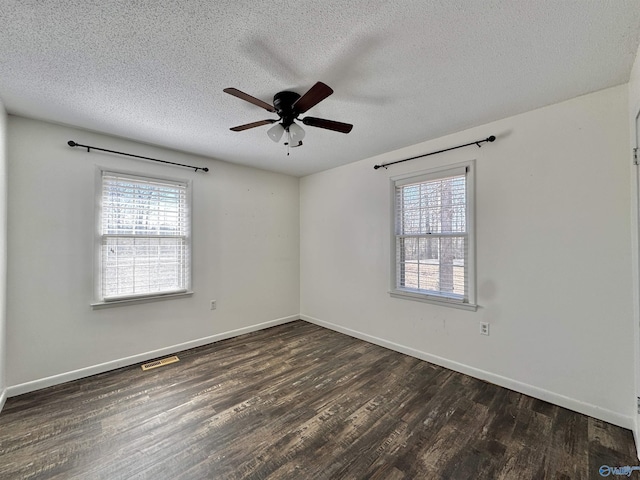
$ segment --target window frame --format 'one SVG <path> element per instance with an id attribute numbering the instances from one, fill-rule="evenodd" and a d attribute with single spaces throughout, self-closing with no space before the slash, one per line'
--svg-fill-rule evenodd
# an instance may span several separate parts
<path id="1" fill-rule="evenodd" d="M 428 169 L 396 176 L 390 178 L 390 215 L 391 219 L 390 264 L 390 296 L 395 298 L 412 300 L 473 311 L 477 311 L 476 296 L 476 249 L 475 226 L 475 159 L 463 162 L 448 164 Z M 397 221 L 396 188 L 403 185 L 423 182 L 445 177 L 463 169 L 466 170 L 465 186 L 466 190 L 466 232 L 468 244 L 467 255 L 467 290 L 468 298 L 459 300 L 448 296 L 402 288 L 397 283 L 398 276 L 397 247 L 398 237 L 397 233 Z"/>
<path id="2" fill-rule="evenodd" d="M 192 180 L 153 174 L 149 174 L 107 167 L 97 166 L 95 173 L 95 188 L 94 203 L 95 207 L 94 222 L 94 300 L 90 305 L 94 309 L 151 302 L 176 298 L 193 296 L 192 284 Z M 186 255 L 185 289 L 183 290 L 162 293 L 158 292 L 105 299 L 102 292 L 103 270 L 103 259 L 102 246 L 103 242 L 102 227 L 103 177 L 104 173 L 143 180 L 178 183 L 186 185 L 186 216 L 188 223 L 187 233 L 185 237 Z"/>

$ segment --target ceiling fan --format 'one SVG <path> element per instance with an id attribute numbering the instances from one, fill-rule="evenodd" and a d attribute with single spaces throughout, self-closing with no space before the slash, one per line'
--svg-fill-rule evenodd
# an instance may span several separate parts
<path id="1" fill-rule="evenodd" d="M 290 91 L 282 91 L 275 94 L 272 105 L 245 93 L 235 88 L 224 88 L 224 92 L 246 101 L 278 115 L 280 119 L 267 119 L 234 127 L 229 130 L 237 132 L 269 124 L 276 124 L 267 131 L 268 136 L 275 142 L 279 142 L 285 132 L 287 132 L 287 140 L 286 145 L 293 147 L 301 146 L 305 132 L 294 120 L 299 120 L 305 125 L 322 128 L 343 133 L 349 133 L 354 125 L 310 116 L 299 119 L 299 115 L 303 114 L 333 93 L 332 89 L 322 82 L 318 82 L 303 95 Z"/>

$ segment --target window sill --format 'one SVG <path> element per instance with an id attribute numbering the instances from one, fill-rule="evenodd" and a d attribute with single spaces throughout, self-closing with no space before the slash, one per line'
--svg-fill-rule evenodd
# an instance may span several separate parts
<path id="1" fill-rule="evenodd" d="M 440 298 L 436 296 L 397 290 L 393 290 L 389 292 L 391 297 L 396 298 L 417 301 L 443 306 L 466 310 L 469 311 L 477 311 L 478 306 L 475 304 L 466 303 L 452 299 L 448 299 L 445 297 Z"/>
<path id="2" fill-rule="evenodd" d="M 128 305 L 140 304 L 159 301 L 192 296 L 194 292 L 191 291 L 184 292 L 144 297 L 123 299 L 121 300 L 105 301 L 95 302 L 90 304 L 93 310 Z"/>

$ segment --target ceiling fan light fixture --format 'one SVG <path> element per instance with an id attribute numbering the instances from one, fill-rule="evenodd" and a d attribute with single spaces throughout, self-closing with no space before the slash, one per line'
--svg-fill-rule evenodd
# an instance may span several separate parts
<path id="1" fill-rule="evenodd" d="M 267 130 L 267 134 L 271 140 L 275 142 L 279 142 L 283 135 L 285 131 L 284 127 L 279 123 L 277 123 L 272 127 Z"/>
<path id="2" fill-rule="evenodd" d="M 297 144 L 302 141 L 305 136 L 305 130 L 295 123 L 292 123 L 288 129 L 290 141 L 291 144 Z"/>

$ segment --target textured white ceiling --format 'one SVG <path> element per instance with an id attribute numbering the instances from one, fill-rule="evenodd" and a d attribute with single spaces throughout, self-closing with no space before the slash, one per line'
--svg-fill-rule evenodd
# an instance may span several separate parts
<path id="1" fill-rule="evenodd" d="M 188 0 L 174 1 L 142 0 L 0 0 L 0 95 L 10 113 L 72 125 L 224 160 L 297 175 L 320 171 L 611 86 L 627 82 L 640 39 L 640 0 L 433 0 L 429 1 L 339 0 Z M 286 147 L 268 140 L 265 126 L 237 133 L 228 127 L 274 117 L 264 110 L 222 92 L 224 87 L 234 87 L 270 103 L 275 92 L 287 89 L 303 93 L 317 81 L 328 83 L 336 92 L 306 114 L 355 124 L 349 135 L 308 127 L 303 146 L 286 155 Z"/>

